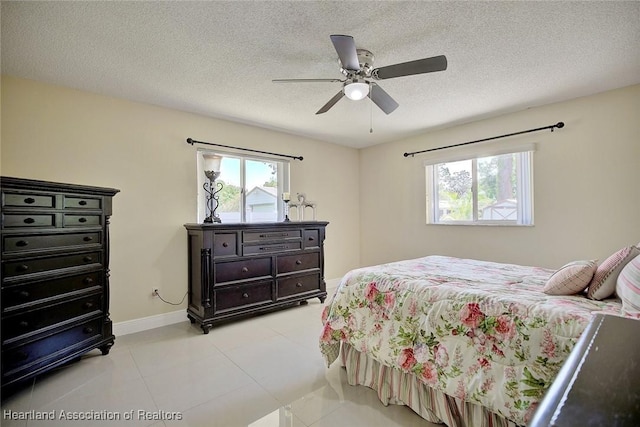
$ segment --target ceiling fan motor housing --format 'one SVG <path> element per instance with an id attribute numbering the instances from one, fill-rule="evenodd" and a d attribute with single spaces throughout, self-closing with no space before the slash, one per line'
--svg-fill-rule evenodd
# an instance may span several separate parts
<path id="1" fill-rule="evenodd" d="M 365 78 L 371 77 L 371 72 L 373 69 L 374 57 L 373 53 L 368 50 L 364 49 L 358 49 L 356 50 L 360 67 L 360 70 L 357 72 L 345 69 L 342 64 L 338 57 L 338 62 L 341 71 L 346 77 L 351 78 L 355 76 L 359 76 Z"/>

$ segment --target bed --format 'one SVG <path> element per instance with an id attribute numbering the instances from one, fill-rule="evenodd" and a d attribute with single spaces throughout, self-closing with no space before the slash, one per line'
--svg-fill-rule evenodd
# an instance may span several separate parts
<path id="1" fill-rule="evenodd" d="M 601 301 L 589 299 L 583 294 L 568 296 L 547 295 L 541 290 L 555 271 L 542 268 L 439 256 L 429 256 L 353 270 L 343 278 L 323 313 L 323 326 L 320 348 L 328 366 L 339 360 L 346 369 L 349 385 L 366 385 L 375 390 L 383 404 L 405 404 L 428 421 L 455 427 L 498 426 L 521 426 L 526 424 L 594 313 L 621 315 L 621 301 L 615 297 Z"/>

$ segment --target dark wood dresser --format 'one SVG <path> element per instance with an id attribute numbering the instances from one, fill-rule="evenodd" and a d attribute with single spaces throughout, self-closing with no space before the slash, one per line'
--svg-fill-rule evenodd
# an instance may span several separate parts
<path id="1" fill-rule="evenodd" d="M 187 314 L 192 323 L 198 322 L 206 335 L 214 323 L 221 321 L 283 307 L 318 297 L 323 303 L 327 295 L 324 277 L 324 248 L 325 230 L 328 222 L 311 221 L 306 222 L 255 223 L 233 224 L 185 224 L 188 234 L 189 282 L 189 302 Z"/>
<path id="2" fill-rule="evenodd" d="M 1 177 L 1 316 L 1 374 L 3 391 L 18 383 L 75 359 L 97 347 L 106 355 L 115 341 L 109 316 L 109 242 L 108 235 L 109 217 L 112 212 L 112 197 L 120 190 L 5 177 Z"/>
<path id="3" fill-rule="evenodd" d="M 570 354 L 536 411 L 528 427 L 582 427 L 586 426 L 619 427 L 640 427 L 640 320 L 602 314 L 595 314 Z"/>

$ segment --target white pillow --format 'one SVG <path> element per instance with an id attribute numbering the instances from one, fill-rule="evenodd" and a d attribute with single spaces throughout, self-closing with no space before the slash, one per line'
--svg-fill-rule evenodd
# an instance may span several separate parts
<path id="1" fill-rule="evenodd" d="M 601 264 L 598 267 L 589 285 L 588 297 L 597 300 L 602 300 L 612 296 L 616 289 L 616 283 L 618 276 L 627 263 L 640 254 L 640 248 L 633 246 L 629 246 L 621 249 L 610 256 Z"/>
<path id="2" fill-rule="evenodd" d="M 571 295 L 576 294 L 586 289 L 590 282 L 598 266 L 596 260 L 583 260 L 569 263 L 565 265 L 555 272 L 548 280 L 543 289 L 543 292 L 552 295 Z"/>
<path id="3" fill-rule="evenodd" d="M 628 262 L 618 276 L 616 286 L 616 292 L 621 299 L 623 304 L 622 313 L 625 315 L 640 318 L 640 254 Z"/>

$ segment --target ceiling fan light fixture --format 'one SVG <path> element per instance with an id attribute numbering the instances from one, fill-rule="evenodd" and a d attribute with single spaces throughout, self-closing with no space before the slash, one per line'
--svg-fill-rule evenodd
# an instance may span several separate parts
<path id="1" fill-rule="evenodd" d="M 352 80 L 354 81 L 345 84 L 344 89 L 344 93 L 346 97 L 350 99 L 355 101 L 364 99 L 369 93 L 369 84 L 362 80 Z"/>

